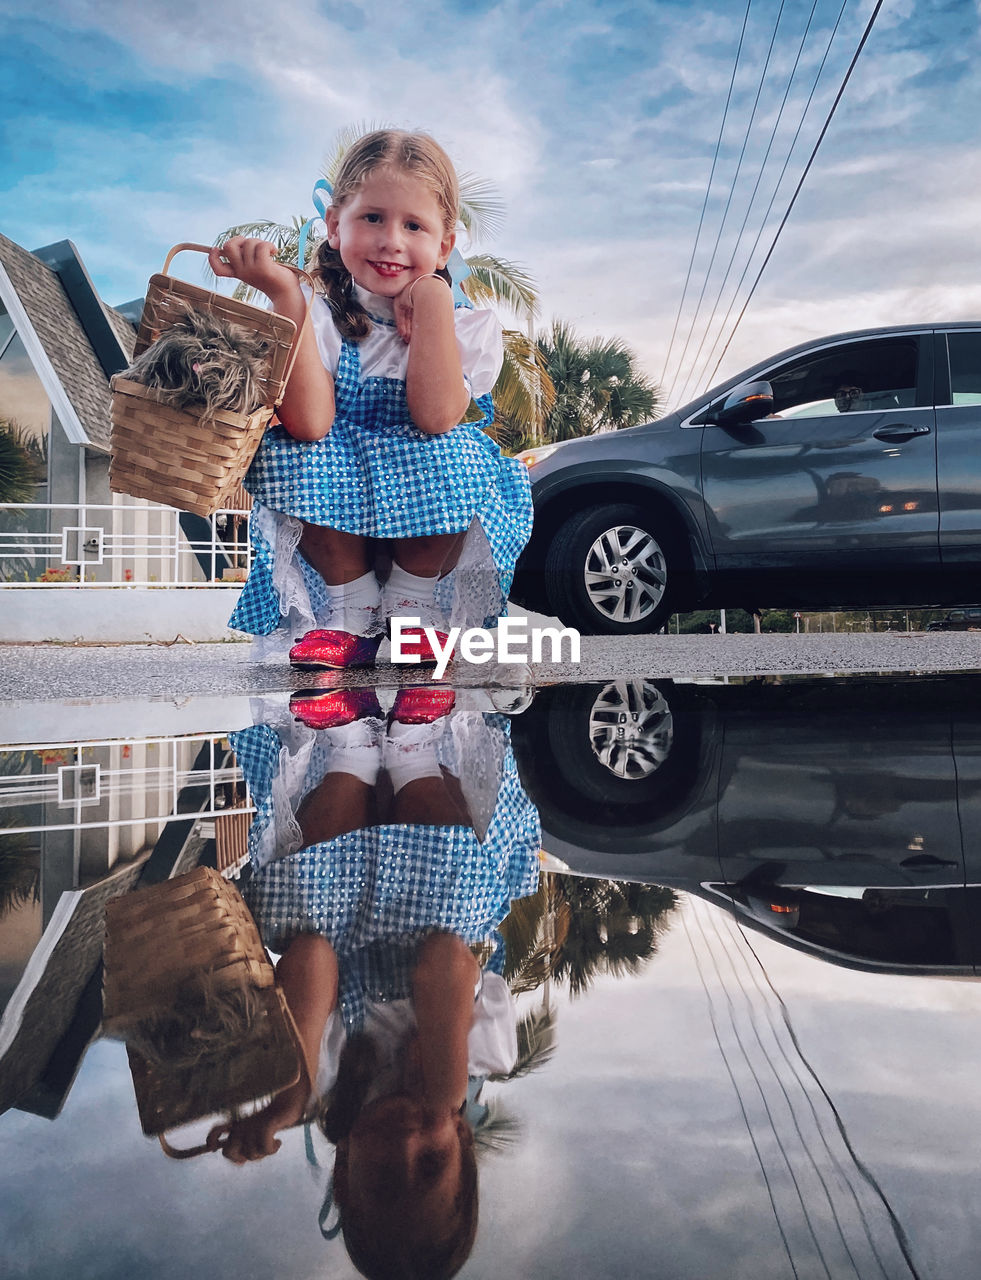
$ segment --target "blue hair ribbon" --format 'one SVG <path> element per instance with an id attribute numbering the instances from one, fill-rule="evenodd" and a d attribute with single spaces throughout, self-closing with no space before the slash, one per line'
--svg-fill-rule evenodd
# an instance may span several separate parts
<path id="1" fill-rule="evenodd" d="M 312 193 L 312 202 L 316 210 L 316 214 L 304 222 L 299 233 L 297 252 L 297 266 L 305 270 L 306 246 L 310 229 L 314 222 L 318 220 L 326 221 L 326 215 L 328 204 L 319 193 L 326 192 L 328 197 L 332 196 L 332 185 L 325 179 L 320 179 L 315 183 Z"/>

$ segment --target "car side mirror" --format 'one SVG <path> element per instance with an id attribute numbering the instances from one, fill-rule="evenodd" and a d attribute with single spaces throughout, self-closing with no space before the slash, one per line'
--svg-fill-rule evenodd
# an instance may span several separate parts
<path id="1" fill-rule="evenodd" d="M 747 424 L 765 417 L 773 412 L 773 393 L 771 384 L 766 381 L 756 381 L 743 384 L 730 393 L 721 406 L 713 415 L 715 423 L 720 426 L 729 427 Z"/>

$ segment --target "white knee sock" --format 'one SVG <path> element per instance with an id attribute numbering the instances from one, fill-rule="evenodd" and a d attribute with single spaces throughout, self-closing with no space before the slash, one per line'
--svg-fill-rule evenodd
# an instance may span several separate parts
<path id="1" fill-rule="evenodd" d="M 384 618 L 419 616 L 423 625 L 434 625 L 444 629 L 447 623 L 437 609 L 434 598 L 439 576 L 424 577 L 411 574 L 393 561 L 392 570 L 382 592 L 382 610 Z"/>
<path id="2" fill-rule="evenodd" d="M 317 622 L 320 627 L 343 631 L 360 636 L 369 636 L 378 634 L 380 630 L 380 613 L 381 591 L 374 573 L 370 572 L 348 583 L 336 585 L 324 584 L 328 598 L 326 608 L 318 615 Z"/>
<path id="3" fill-rule="evenodd" d="M 393 723 L 389 728 L 383 746 L 383 763 L 396 795 L 408 783 L 418 778 L 442 776 L 436 753 L 436 747 L 445 726 L 441 721 L 433 724 L 411 725 Z"/>
<path id="4" fill-rule="evenodd" d="M 332 746 L 327 772 L 351 774 L 370 786 L 375 785 L 382 761 L 382 750 L 378 722 L 364 719 L 345 725 L 318 731 L 330 741 Z"/>

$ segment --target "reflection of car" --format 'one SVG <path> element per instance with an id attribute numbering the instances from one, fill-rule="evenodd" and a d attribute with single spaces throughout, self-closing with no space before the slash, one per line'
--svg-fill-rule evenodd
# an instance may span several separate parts
<path id="1" fill-rule="evenodd" d="M 633 633 L 656 630 L 678 608 L 732 606 L 950 605 L 974 596 L 981 557 L 981 477 L 975 440 L 981 427 L 981 323 L 862 331 L 813 341 L 774 356 L 655 423 L 527 451 L 535 505 L 535 531 L 519 565 L 513 595 L 517 602 L 590 632 Z"/>
<path id="2" fill-rule="evenodd" d="M 927 630 L 966 630 L 981 629 L 981 607 L 950 610 L 943 619 L 933 621 L 928 624 Z"/>
<path id="3" fill-rule="evenodd" d="M 718 685 L 686 685 L 648 679 L 541 690 L 532 706 L 512 722 L 512 739 L 522 781 L 541 815 L 544 850 L 577 874 L 664 884 L 725 904 L 751 925 L 843 963 L 973 970 L 981 945 L 981 851 L 971 839 L 981 812 L 981 678 L 967 675 L 933 679 L 752 681 Z M 610 725 L 596 729 L 608 715 L 623 729 L 618 749 L 644 765 L 623 773 L 621 756 L 610 752 Z M 645 707 L 653 711 L 649 749 L 642 728 Z"/>

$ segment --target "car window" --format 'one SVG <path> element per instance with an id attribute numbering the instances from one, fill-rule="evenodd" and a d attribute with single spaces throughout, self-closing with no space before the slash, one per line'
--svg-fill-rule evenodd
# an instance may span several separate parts
<path id="1" fill-rule="evenodd" d="M 981 332 L 971 331 L 959 331 L 947 333 L 947 340 L 950 374 L 950 405 L 970 405 L 981 404 Z"/>
<path id="2" fill-rule="evenodd" d="M 773 413 L 788 418 L 826 417 L 839 414 L 913 407 L 916 402 L 917 338 L 909 337 L 839 345 L 806 355 L 778 368 L 768 375 L 774 394 Z"/>

